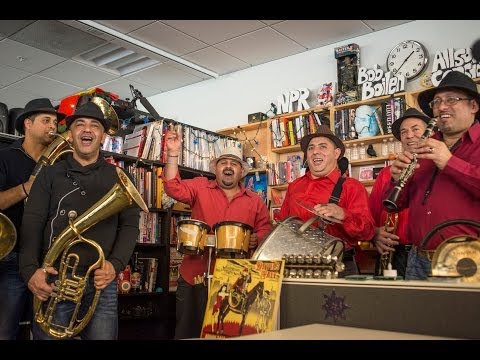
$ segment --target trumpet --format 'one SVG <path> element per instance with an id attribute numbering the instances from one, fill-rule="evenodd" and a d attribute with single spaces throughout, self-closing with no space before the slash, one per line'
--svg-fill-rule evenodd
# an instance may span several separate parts
<path id="1" fill-rule="evenodd" d="M 383 200 L 383 204 L 386 209 L 390 212 L 394 212 L 398 211 L 398 207 L 397 202 L 399 196 L 405 185 L 413 174 L 418 161 L 416 152 L 414 153 L 412 162 L 407 167 L 403 169 L 398 180 L 397 184 L 387 198 Z M 422 135 L 420 139 L 423 140 L 431 136 L 436 125 L 438 120 L 437 118 L 431 118 L 424 133 Z"/>
<path id="2" fill-rule="evenodd" d="M 384 230 L 393 234 L 396 234 L 398 223 L 398 213 L 387 212 L 387 216 L 384 225 Z M 393 251 L 389 251 L 388 253 L 384 254 L 381 255 L 380 262 L 380 274 L 383 274 L 384 269 L 385 270 L 389 270 L 391 266 L 392 262 L 393 255 Z M 388 229 L 393 227 L 393 230 L 389 231 Z"/>

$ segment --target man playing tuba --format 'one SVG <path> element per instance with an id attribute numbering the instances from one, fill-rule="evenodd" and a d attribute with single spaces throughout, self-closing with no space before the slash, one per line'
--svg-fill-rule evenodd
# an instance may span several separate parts
<path id="1" fill-rule="evenodd" d="M 66 116 L 57 112 L 47 97 L 32 100 L 26 104 L 24 111 L 15 119 L 15 127 L 18 133 L 25 135 L 14 142 L 8 147 L 0 151 L 0 200 L 2 215 L 6 219 L 0 226 L 2 230 L 0 262 L 0 340 L 11 340 L 15 339 L 19 330 L 19 322 L 25 317 L 24 312 L 25 308 L 31 309 L 31 295 L 21 277 L 18 268 L 19 245 L 17 241 L 24 209 L 24 201 L 28 196 L 34 179 L 31 175 L 43 152 L 54 139 L 53 133 L 57 133 L 57 122 Z M 14 235 L 8 239 L 4 236 L 9 232 L 5 231 L 9 219 L 13 225 Z"/>
<path id="2" fill-rule="evenodd" d="M 89 102 L 75 109 L 74 114 L 65 118 L 74 153 L 69 154 L 62 160 L 42 170 L 35 181 L 24 212 L 20 242 L 20 269 L 21 275 L 38 302 L 46 302 L 54 290 L 53 280 L 75 280 L 84 275 L 91 264 L 99 260 L 101 252 L 105 259 L 102 267 L 93 270 L 93 276 L 85 277 L 87 281 L 78 314 L 79 319 L 88 312 L 88 308 L 93 301 L 98 301 L 88 324 L 83 325 L 78 335 L 83 339 L 117 339 L 118 325 L 116 276 L 125 267 L 133 252 L 139 233 L 139 207 L 127 205 L 120 210 L 86 226 L 80 219 L 85 218 L 80 214 L 92 213 L 92 206 L 96 207 L 115 186 L 121 174 L 126 175 L 115 166 L 106 162 L 100 154 L 100 147 L 111 125 L 110 121 L 96 104 Z M 68 256 L 64 259 L 66 266 L 59 267 L 60 259 L 47 266 L 51 247 L 69 231 L 73 234 L 79 234 L 102 247 L 100 252 L 95 252 L 87 241 L 73 244 L 70 250 L 75 256 Z M 67 326 L 76 309 L 74 303 L 67 301 L 57 302 L 53 319 L 53 323 Z M 63 337 L 59 330 L 52 336 L 53 331 L 41 321 L 34 321 L 32 330 L 34 339 L 47 339 Z M 73 292 L 81 285 L 70 285 L 69 291 Z M 72 222 L 77 213 L 79 221 Z M 64 336 L 72 336 L 68 331 Z M 63 293 L 57 288 L 55 292 Z M 78 231 L 83 227 L 85 232 Z"/>

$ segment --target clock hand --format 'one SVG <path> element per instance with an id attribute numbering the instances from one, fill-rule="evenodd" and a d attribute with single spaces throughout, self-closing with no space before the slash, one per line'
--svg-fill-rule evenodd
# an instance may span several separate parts
<path id="1" fill-rule="evenodd" d="M 414 53 L 414 51 L 412 51 L 405 59 L 402 63 L 397 70 L 397 74 L 400 69 L 407 61 Z"/>

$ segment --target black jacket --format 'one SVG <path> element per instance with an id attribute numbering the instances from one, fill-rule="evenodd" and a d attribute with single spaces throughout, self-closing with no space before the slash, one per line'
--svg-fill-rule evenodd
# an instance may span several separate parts
<path id="1" fill-rule="evenodd" d="M 5 191 L 27 181 L 32 173 L 36 163 L 24 150 L 22 146 L 24 138 L 22 137 L 11 144 L 6 148 L 0 150 L 0 191 Z M 12 222 L 14 224 L 17 231 L 17 235 L 19 238 L 21 224 L 24 208 L 24 201 L 22 200 L 2 211 Z M 13 251 L 18 252 L 18 238 L 15 247 Z"/>
<path id="2" fill-rule="evenodd" d="M 22 222 L 22 235 L 19 239 L 20 245 L 20 255 L 19 262 L 21 274 L 26 284 L 37 269 L 41 267 L 46 253 L 56 237 L 68 226 L 68 215 L 71 210 L 76 211 L 78 218 L 93 205 L 107 194 L 118 181 L 116 166 L 108 163 L 101 157 L 93 164 L 83 167 L 69 154 L 66 159 L 58 162 L 52 166 L 43 169 L 37 177 L 32 187 L 29 198 L 26 204 Z M 82 233 L 83 237 L 97 242 L 102 248 L 106 259 L 112 263 L 117 273 L 124 269 L 130 258 L 139 234 L 139 208 L 134 204 L 95 224 Z M 80 256 L 80 270 L 98 258 L 98 253 L 84 243 L 73 246 L 72 251 Z M 55 267 L 58 271 L 58 260 Z"/>

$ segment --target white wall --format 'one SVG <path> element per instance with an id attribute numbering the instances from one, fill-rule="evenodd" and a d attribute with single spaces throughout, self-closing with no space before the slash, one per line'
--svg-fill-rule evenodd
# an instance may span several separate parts
<path id="1" fill-rule="evenodd" d="M 429 52 L 430 60 L 426 71 L 431 71 L 433 53 L 448 48 L 468 48 L 479 38 L 480 20 L 463 21 L 429 20 L 427 21 L 415 21 L 306 52 L 206 81 L 147 98 L 160 115 L 188 124 L 213 131 L 247 123 L 247 114 L 258 112 L 266 113 L 270 108 L 270 102 L 276 103 L 277 96 L 285 91 L 306 87 L 315 95 L 322 83 L 337 79 L 336 62 L 334 56 L 334 48 L 354 42 L 360 46 L 360 66 L 371 68 L 375 63 L 386 69 L 385 61 L 390 50 L 398 43 L 405 40 L 415 40 L 421 42 Z M 407 92 L 420 88 L 419 80 L 415 79 L 412 83 L 407 84 Z M 310 106 L 316 105 L 316 99 L 309 101 Z"/>

